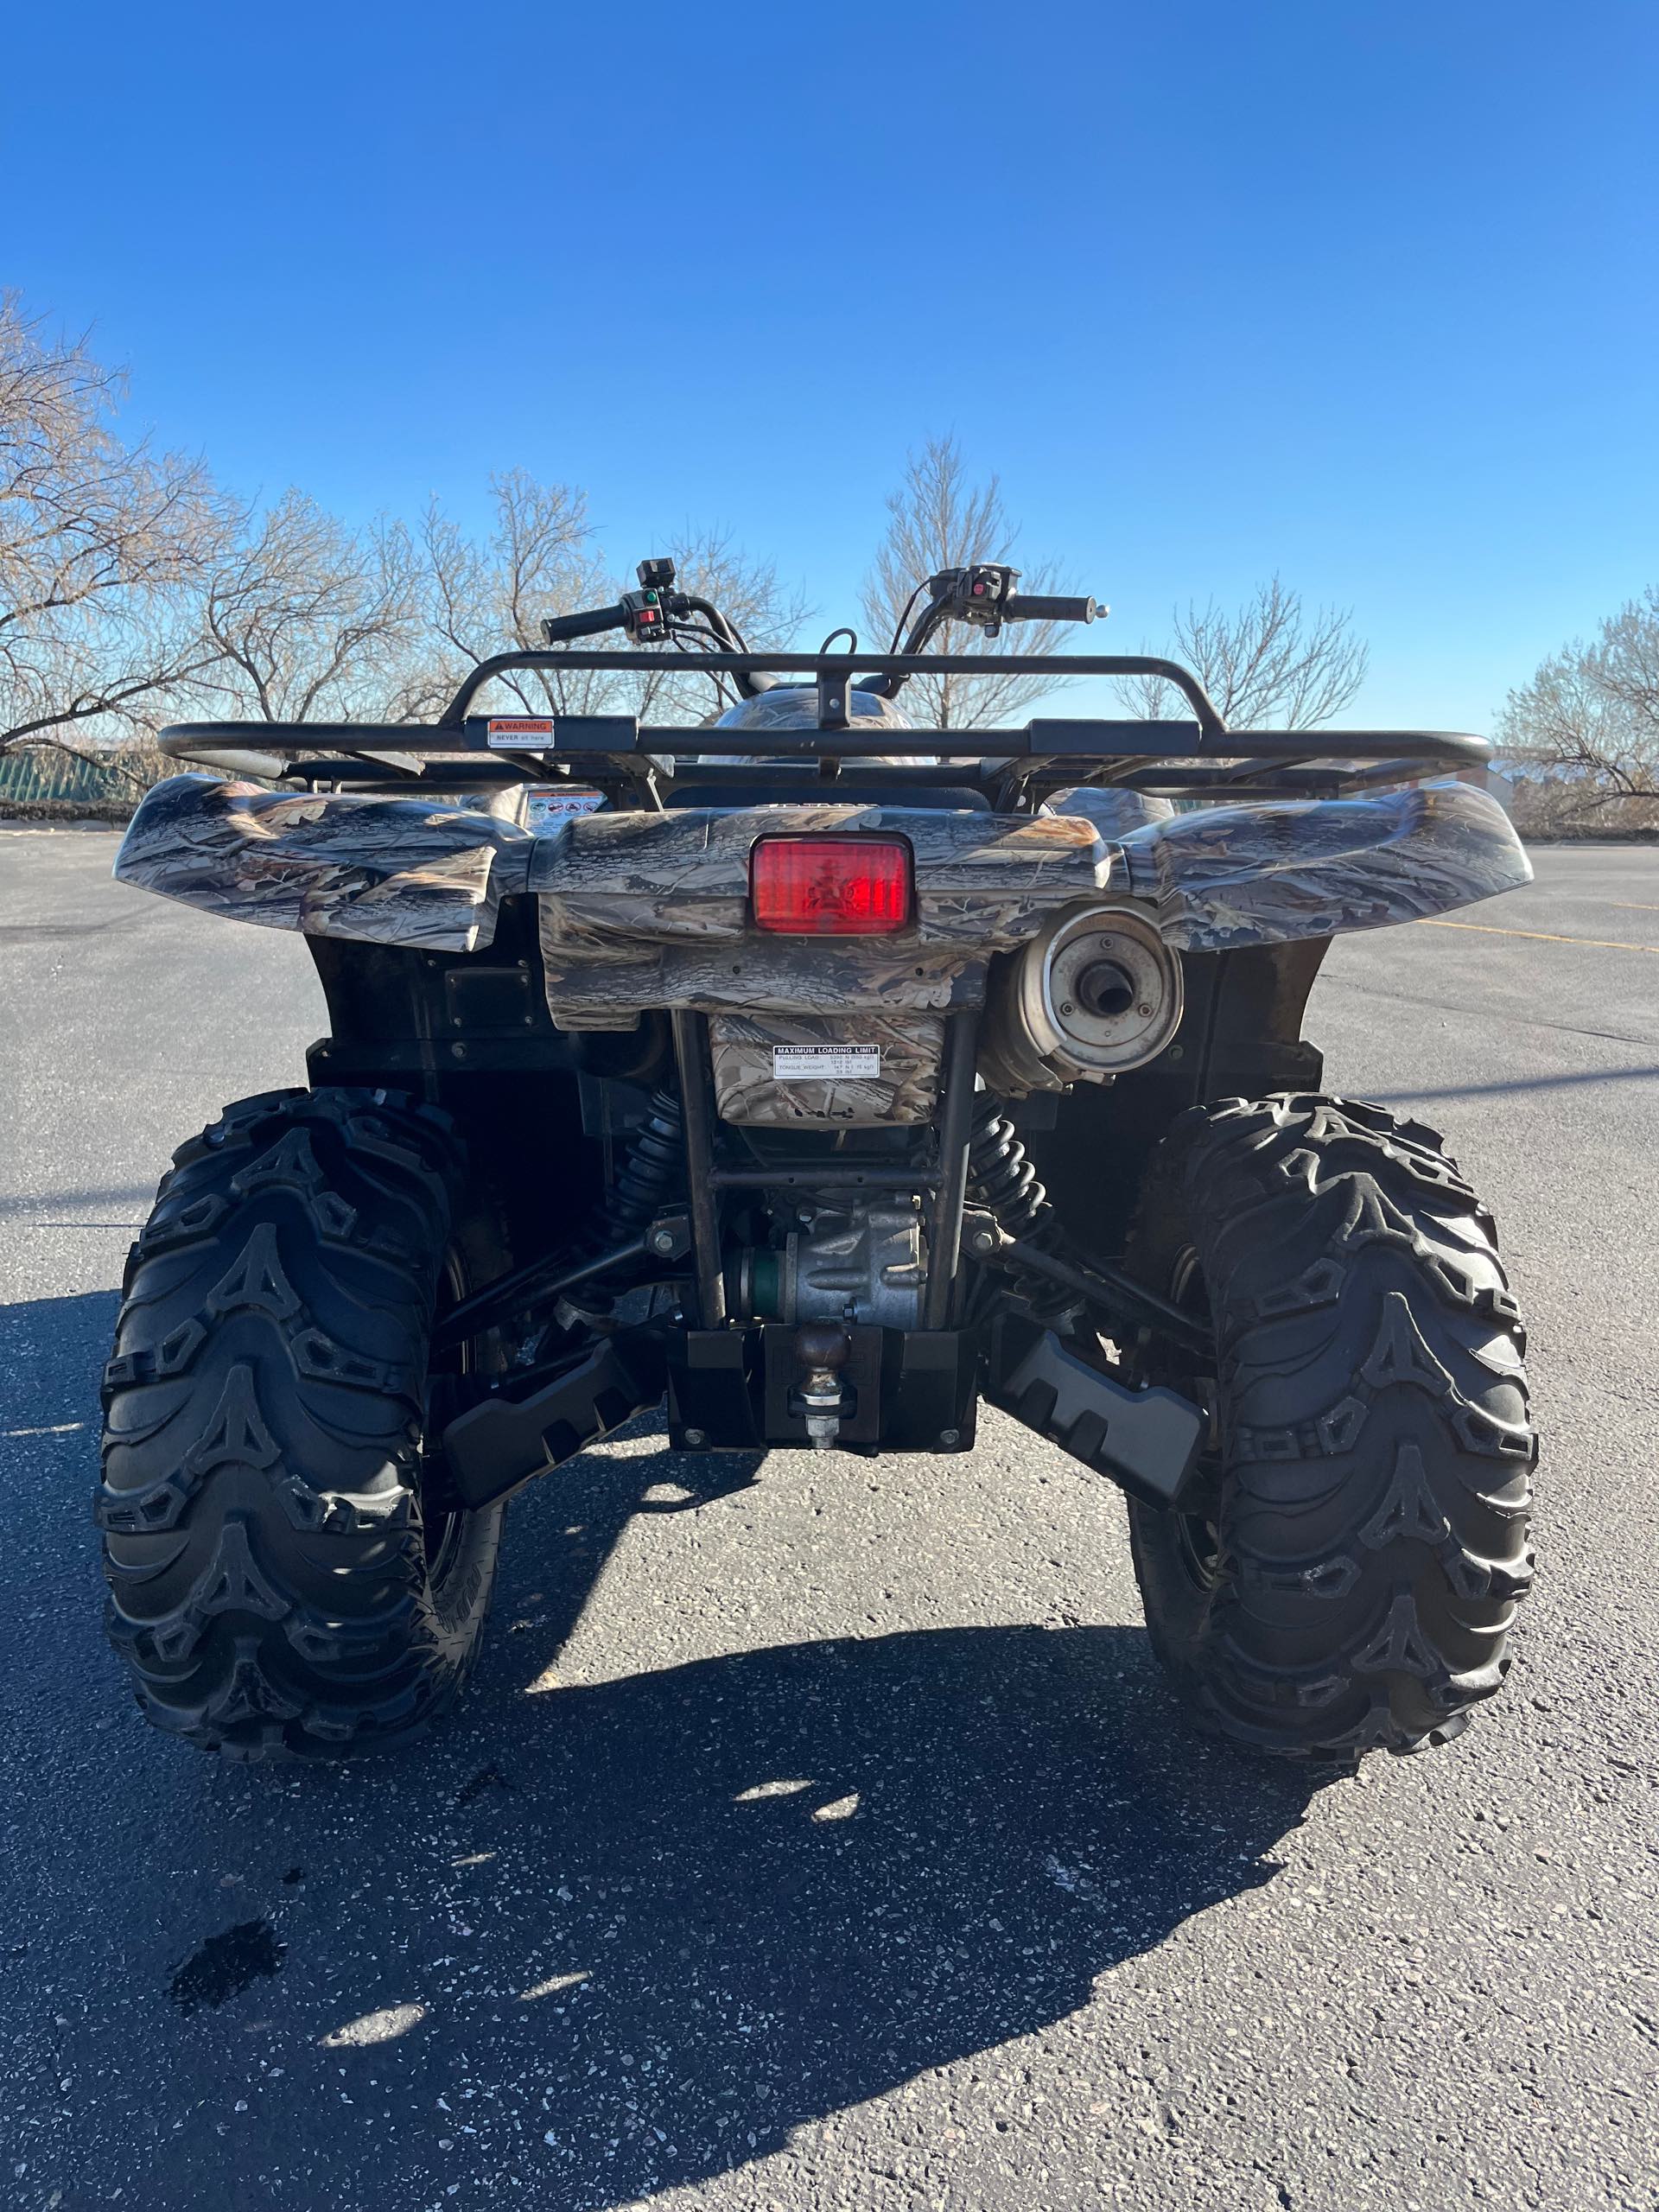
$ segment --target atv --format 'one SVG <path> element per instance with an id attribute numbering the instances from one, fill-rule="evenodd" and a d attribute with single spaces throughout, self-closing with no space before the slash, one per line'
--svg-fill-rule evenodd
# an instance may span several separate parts
<path id="1" fill-rule="evenodd" d="M 759 653 L 658 560 L 615 605 L 545 622 L 545 645 L 485 660 L 430 725 L 190 723 L 162 733 L 164 751 L 201 766 L 150 791 L 120 847 L 117 877 L 220 916 L 302 933 L 325 990 L 332 1031 L 309 1051 L 306 1085 L 244 1100 L 179 1150 L 125 1270 L 98 1495 L 113 1637 L 153 1723 L 237 1758 L 353 1755 L 415 1737 L 457 1696 L 479 1649 L 510 1495 L 663 1403 L 676 1452 L 969 1453 L 982 1400 L 1122 1488 L 1150 1639 L 1195 1720 L 1257 1752 L 1338 1762 L 1447 1741 L 1498 1685 L 1531 1567 L 1523 1335 L 1485 1209 L 1430 1128 L 1320 1090 L 1321 1056 L 1300 1033 L 1309 992 L 1332 936 L 1441 913 L 1530 880 L 1529 862 L 1478 773 L 1490 747 L 1456 734 L 1230 730 L 1191 671 L 1148 656 L 1021 656 L 996 644 L 1004 625 L 1096 619 L 1094 600 L 1021 594 L 1016 570 L 986 563 L 933 575 L 888 652 Z M 914 728 L 900 702 L 918 673 L 1162 677 L 1186 702 L 1186 720 L 1033 719 L 1024 728 Z M 567 675 L 661 673 L 664 649 L 695 652 L 729 704 L 696 725 L 563 710 Z M 474 713 L 486 686 L 528 676 L 546 686 L 549 712 Z M 950 622 L 980 632 L 971 653 L 927 650 Z"/>

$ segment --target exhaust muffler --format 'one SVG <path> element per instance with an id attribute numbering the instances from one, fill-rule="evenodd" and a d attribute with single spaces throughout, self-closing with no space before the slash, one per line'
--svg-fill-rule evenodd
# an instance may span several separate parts
<path id="1" fill-rule="evenodd" d="M 1180 961 L 1142 910 L 1124 904 L 1100 904 L 1063 911 L 1017 954 L 999 963 L 993 978 L 982 1036 L 980 1066 L 988 1085 L 1005 1096 L 1062 1088 L 1077 1081 L 1104 1083 L 1155 1058 L 1173 1039 L 1184 1010 Z"/>

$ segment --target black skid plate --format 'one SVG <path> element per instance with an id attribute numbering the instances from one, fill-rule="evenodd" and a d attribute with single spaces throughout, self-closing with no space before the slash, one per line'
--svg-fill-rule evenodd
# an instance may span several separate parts
<path id="1" fill-rule="evenodd" d="M 855 1325 L 848 1329 L 853 1348 L 846 1371 L 850 1404 L 837 1440 L 839 1448 L 859 1452 L 966 1451 L 973 1446 L 979 1350 L 972 1335 L 963 1332 L 906 1332 Z M 804 1416 L 789 1409 L 798 1380 L 793 1325 L 771 1324 L 741 1330 L 686 1331 L 671 1335 L 667 1344 L 670 1436 L 674 1448 L 804 1447 L 809 1441 Z"/>

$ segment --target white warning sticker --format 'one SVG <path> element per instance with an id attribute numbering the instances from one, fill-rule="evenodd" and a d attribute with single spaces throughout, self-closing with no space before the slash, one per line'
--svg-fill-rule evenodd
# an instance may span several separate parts
<path id="1" fill-rule="evenodd" d="M 491 749 L 543 749 L 550 744 L 554 735 L 554 722 L 551 717 L 504 717 L 489 719 L 486 727 L 486 741 Z"/>
<path id="2" fill-rule="evenodd" d="M 773 1080 L 790 1082 L 880 1077 L 881 1056 L 878 1046 L 774 1046 L 772 1052 Z"/>
<path id="3" fill-rule="evenodd" d="M 598 791 L 578 787 L 553 788 L 531 787 L 525 794 L 525 826 L 533 830 L 559 823 L 570 817 L 596 810 L 604 805 L 603 795 Z"/>

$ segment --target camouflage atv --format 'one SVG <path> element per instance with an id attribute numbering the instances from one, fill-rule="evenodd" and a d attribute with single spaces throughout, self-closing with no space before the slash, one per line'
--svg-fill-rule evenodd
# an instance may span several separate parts
<path id="1" fill-rule="evenodd" d="M 179 774 L 149 794 L 120 849 L 118 877 L 226 918 L 302 931 L 317 965 L 332 1023 L 298 1087 L 243 1101 L 179 1151 L 130 1260 L 106 1393 L 102 1528 L 112 1635 L 155 1724 L 236 1758 L 351 1754 L 411 1738 L 454 1698 L 479 1649 L 509 1495 L 663 1402 L 677 1452 L 969 1452 L 982 1399 L 1123 1489 L 1150 1637 L 1195 1719 L 1260 1752 L 1327 1759 L 1446 1741 L 1497 1687 L 1530 1566 L 1524 1339 L 1486 1211 L 1429 1128 L 1319 1090 L 1321 1056 L 1300 1033 L 1309 991 L 1332 935 L 1438 914 L 1529 880 L 1503 810 L 1457 772 L 1490 757 L 1472 736 L 1230 730 L 1188 671 L 1149 658 L 929 652 L 940 626 L 1095 618 L 1093 601 L 1020 595 L 1014 571 L 988 564 L 933 576 L 920 615 L 888 653 L 752 653 L 723 616 L 652 562 L 617 605 L 546 623 L 547 646 L 486 661 L 430 726 L 190 724 L 164 734 L 166 750 L 218 772 Z M 970 733 L 910 726 L 899 702 L 912 675 L 989 672 L 1162 677 L 1190 707 L 1186 720 L 1052 719 Z M 664 645 L 691 650 L 735 701 L 708 724 L 643 728 L 627 715 L 473 713 L 493 678 L 655 670 Z"/>

